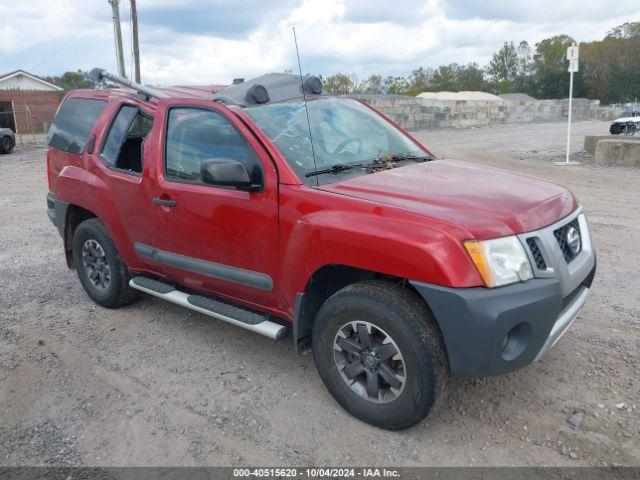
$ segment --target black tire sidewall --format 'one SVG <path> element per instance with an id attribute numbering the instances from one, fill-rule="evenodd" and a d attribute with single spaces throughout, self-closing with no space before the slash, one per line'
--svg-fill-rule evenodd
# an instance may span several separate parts
<path id="1" fill-rule="evenodd" d="M 321 309 L 316 320 L 313 336 L 313 352 L 315 362 L 321 377 L 330 392 L 343 408 L 356 417 L 368 423 L 387 429 L 398 429 L 407 428 L 417 423 L 426 417 L 433 406 L 437 397 L 437 389 L 441 381 L 438 377 L 437 352 L 433 352 L 429 345 L 423 341 L 421 332 L 414 330 L 411 324 L 403 321 L 404 312 L 385 303 L 354 295 L 329 299 Z M 399 397 L 390 403 L 379 404 L 364 399 L 353 392 L 342 378 L 335 363 L 333 349 L 333 342 L 338 329 L 351 320 L 362 320 L 367 321 L 382 329 L 395 341 L 403 356 L 406 372 L 406 383 Z"/>
<path id="2" fill-rule="evenodd" d="M 8 154 L 12 152 L 14 145 L 14 144 L 10 137 L 3 137 L 0 141 L 0 151 L 4 154 Z M 5 142 L 7 138 L 9 141 L 9 147 L 5 149 Z"/>
<path id="3" fill-rule="evenodd" d="M 87 294 L 97 303 L 102 306 L 109 307 L 117 306 L 123 290 L 127 288 L 127 284 L 123 285 L 123 281 L 126 282 L 126 268 L 122 262 L 118 253 L 111 239 L 104 230 L 104 227 L 98 220 L 92 219 L 81 223 L 76 229 L 73 240 L 73 253 L 75 268 L 80 281 Z M 110 269 L 110 282 L 108 287 L 102 291 L 94 287 L 87 275 L 85 271 L 82 259 L 82 248 L 85 242 L 90 239 L 94 239 L 101 246 L 105 253 Z"/>

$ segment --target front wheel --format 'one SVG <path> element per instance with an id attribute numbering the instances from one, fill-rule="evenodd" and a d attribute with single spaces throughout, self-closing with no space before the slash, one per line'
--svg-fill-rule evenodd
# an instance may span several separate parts
<path id="1" fill-rule="evenodd" d="M 325 302 L 317 315 L 312 337 L 314 359 L 321 377 L 329 391 L 342 407 L 359 419 L 384 429 L 399 429 L 411 427 L 426 417 L 444 394 L 448 370 L 440 333 L 428 308 L 417 294 L 408 288 L 380 281 L 353 284 L 342 289 Z"/>

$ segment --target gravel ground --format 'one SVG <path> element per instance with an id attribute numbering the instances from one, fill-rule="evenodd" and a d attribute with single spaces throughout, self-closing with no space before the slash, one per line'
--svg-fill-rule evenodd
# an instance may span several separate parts
<path id="1" fill-rule="evenodd" d="M 640 253 L 635 244 L 640 238 L 640 170 L 594 166 L 557 167 L 550 162 L 563 159 L 565 127 L 559 124 L 536 124 L 472 130 L 441 130 L 416 133 L 437 154 L 506 168 L 568 185 L 578 196 L 589 214 L 600 266 L 591 298 L 570 331 L 539 363 L 512 374 L 485 380 L 454 380 L 447 403 L 427 421 L 403 433 L 382 431 L 355 420 L 338 407 L 322 385 L 310 356 L 296 357 L 288 340 L 276 342 L 148 297 L 117 311 L 102 309 L 88 300 L 74 273 L 66 268 L 60 238 L 46 216 L 45 149 L 25 146 L 0 160 L 0 464 L 5 465 L 309 465 L 385 465 L 640 465 L 639 329 L 640 325 Z M 579 152 L 584 135 L 606 131 L 606 122 L 576 122 L 572 157 L 590 161 Z"/>

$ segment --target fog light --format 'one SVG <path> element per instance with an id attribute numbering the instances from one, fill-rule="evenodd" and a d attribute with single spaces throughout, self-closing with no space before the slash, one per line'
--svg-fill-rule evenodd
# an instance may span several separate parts
<path id="1" fill-rule="evenodd" d="M 504 360 L 511 361 L 517 358 L 524 352 L 528 345 L 531 334 L 531 327 L 528 323 L 522 322 L 513 327 L 505 336 L 502 342 L 502 348 L 501 355 Z"/>

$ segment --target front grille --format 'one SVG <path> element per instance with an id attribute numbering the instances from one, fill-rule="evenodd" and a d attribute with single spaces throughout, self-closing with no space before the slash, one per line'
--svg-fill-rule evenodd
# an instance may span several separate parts
<path id="1" fill-rule="evenodd" d="M 546 263 L 542 254 L 536 242 L 533 238 L 528 238 L 526 241 L 535 262 L 537 269 L 542 270 L 546 270 L 547 268 Z"/>
<path id="2" fill-rule="evenodd" d="M 565 259 L 567 263 L 571 262 L 580 252 L 582 249 L 582 242 L 580 239 L 580 245 L 576 253 L 573 252 L 570 247 L 567 240 L 567 233 L 572 227 L 576 229 L 580 234 L 580 229 L 579 225 L 578 218 L 575 219 L 554 231 L 554 235 L 559 245 Z"/>

